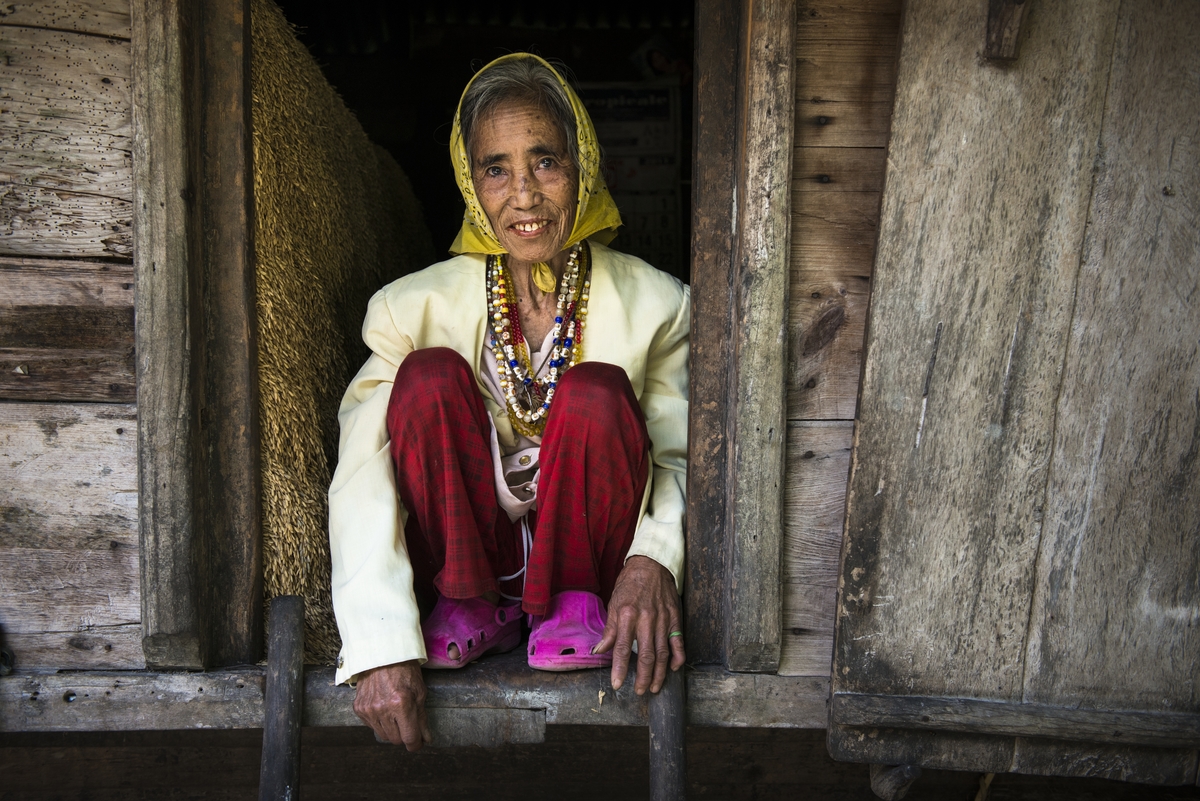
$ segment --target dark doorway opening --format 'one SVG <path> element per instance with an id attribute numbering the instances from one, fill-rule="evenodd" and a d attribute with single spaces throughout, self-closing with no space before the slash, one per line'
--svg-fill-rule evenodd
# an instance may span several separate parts
<path id="1" fill-rule="evenodd" d="M 445 252 L 462 221 L 463 205 L 452 176 L 448 151 L 451 122 L 462 89 L 475 71 L 492 59 L 509 52 L 529 51 L 566 65 L 594 119 L 605 152 L 606 174 L 625 223 L 612 247 L 632 253 L 687 282 L 691 208 L 693 5 L 691 0 L 622 0 L 586 10 L 519 2 L 353 0 L 332 4 L 324 0 L 277 0 L 301 38 L 373 141 L 387 149 L 406 171 L 423 206 L 436 249 Z"/>

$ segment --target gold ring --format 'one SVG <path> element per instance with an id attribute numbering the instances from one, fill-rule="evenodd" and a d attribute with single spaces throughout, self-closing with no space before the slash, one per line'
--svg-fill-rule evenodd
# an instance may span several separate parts
<path id="1" fill-rule="evenodd" d="M 683 636 L 683 632 L 681 631 L 674 631 L 669 634 L 669 638 L 679 637 Z"/>

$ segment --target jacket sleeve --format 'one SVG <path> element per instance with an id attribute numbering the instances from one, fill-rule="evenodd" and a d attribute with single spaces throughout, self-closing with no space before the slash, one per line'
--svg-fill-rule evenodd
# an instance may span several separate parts
<path id="1" fill-rule="evenodd" d="M 684 553 L 684 527 L 687 456 L 689 335 L 690 331 L 690 289 L 683 285 L 681 294 L 675 296 L 679 305 L 670 324 L 652 343 L 646 366 L 645 382 L 640 401 L 645 417 L 651 444 L 652 473 L 646 509 L 634 537 L 628 556 L 640 555 L 649 557 L 667 568 L 675 578 L 677 590 L 682 592 Z"/>
<path id="2" fill-rule="evenodd" d="M 329 526 L 332 575 L 332 599 L 343 647 L 337 663 L 336 683 L 353 681 L 358 673 L 376 667 L 414 659 L 424 663 L 426 658 L 413 584 L 413 575 L 403 533 L 407 515 L 398 498 L 386 424 L 387 409 L 398 365 L 414 348 L 412 338 L 399 331 L 383 290 L 370 299 L 362 336 L 373 353 L 347 388 L 339 412 L 340 431 L 339 458 L 329 492 Z"/>

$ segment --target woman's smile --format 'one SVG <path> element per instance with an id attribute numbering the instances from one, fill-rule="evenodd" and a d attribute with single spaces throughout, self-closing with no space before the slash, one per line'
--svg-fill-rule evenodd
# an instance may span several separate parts
<path id="1" fill-rule="evenodd" d="M 500 106 L 482 120 L 472 141 L 472 175 L 477 195 L 500 243 L 515 261 L 528 263 L 549 262 L 565 250 L 574 223 L 577 199 L 578 173 L 569 156 L 563 133 L 547 113 L 536 106 L 524 103 L 509 103 Z"/>

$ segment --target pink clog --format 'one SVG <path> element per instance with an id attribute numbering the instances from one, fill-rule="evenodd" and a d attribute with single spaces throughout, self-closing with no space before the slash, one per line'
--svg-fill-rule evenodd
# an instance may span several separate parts
<path id="1" fill-rule="evenodd" d="M 487 653 L 509 651 L 519 645 L 522 636 L 520 605 L 495 605 L 482 598 L 458 600 L 440 596 L 432 613 L 422 626 L 422 631 L 428 659 L 424 667 L 435 669 L 449 669 L 462 667 Z M 450 645 L 456 645 L 461 656 L 456 660 L 449 659 L 448 652 Z"/>
<path id="2" fill-rule="evenodd" d="M 549 671 L 562 671 L 609 666 L 612 662 L 612 653 L 593 654 L 591 649 L 601 641 L 606 621 L 606 612 L 603 602 L 596 594 L 584 591 L 564 591 L 551 596 L 545 616 L 534 617 L 528 644 L 528 664 L 533 668 Z"/>

